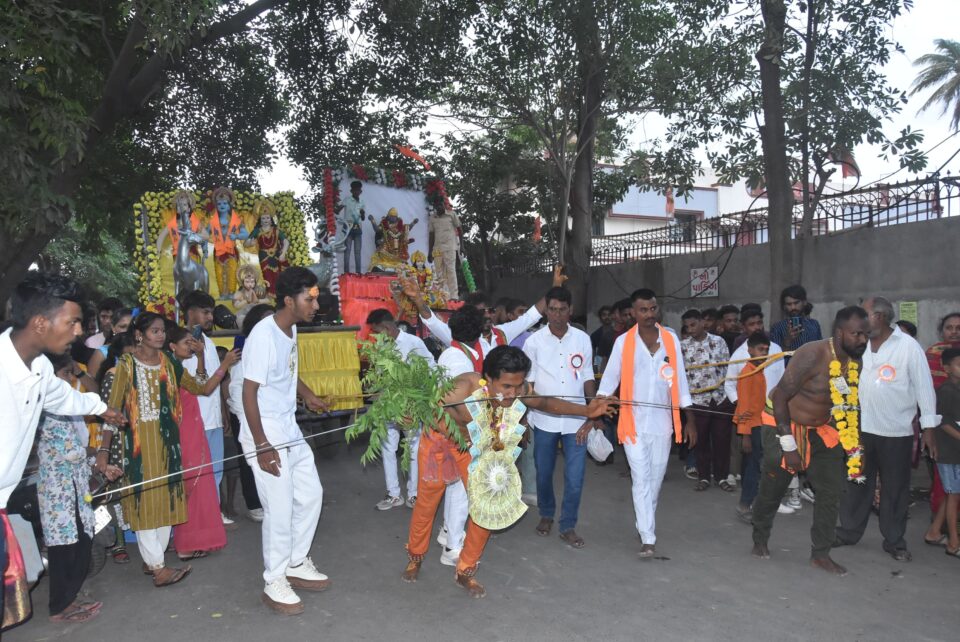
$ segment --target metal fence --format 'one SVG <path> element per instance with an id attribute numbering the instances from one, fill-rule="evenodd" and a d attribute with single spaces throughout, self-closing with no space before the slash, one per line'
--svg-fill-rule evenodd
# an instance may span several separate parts
<path id="1" fill-rule="evenodd" d="M 880 227 L 931 220 L 960 215 L 960 177 L 944 176 L 890 184 L 878 184 L 846 192 L 823 195 L 817 204 L 812 218 L 812 233 L 816 236 L 865 227 Z M 615 235 L 592 238 L 591 266 L 608 265 L 726 248 L 766 243 L 768 239 L 768 208 L 759 208 L 702 220 L 672 224 L 662 227 Z M 496 268 L 502 276 L 550 271 L 554 260 L 551 255 L 514 261 L 506 261 Z M 793 238 L 800 233 L 803 216 L 802 202 L 794 206 Z"/>

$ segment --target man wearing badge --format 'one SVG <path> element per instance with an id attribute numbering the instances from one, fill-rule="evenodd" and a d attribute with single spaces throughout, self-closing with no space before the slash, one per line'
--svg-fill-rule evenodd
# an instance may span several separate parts
<path id="1" fill-rule="evenodd" d="M 883 549 L 897 561 L 909 561 L 912 557 L 904 539 L 910 495 L 911 462 L 914 438 L 912 422 L 919 406 L 921 428 L 925 431 L 940 425 L 940 417 L 936 413 L 936 398 L 929 365 L 920 344 L 894 324 L 894 308 L 889 300 L 875 296 L 863 304 L 869 316 L 870 334 L 868 347 L 863 356 L 863 366 L 859 394 L 861 406 L 861 437 L 864 464 L 863 483 L 848 483 L 840 508 L 840 525 L 837 529 L 834 546 L 856 544 L 863 535 L 869 520 L 878 474 L 882 482 L 880 493 L 879 524 L 883 539 Z"/>

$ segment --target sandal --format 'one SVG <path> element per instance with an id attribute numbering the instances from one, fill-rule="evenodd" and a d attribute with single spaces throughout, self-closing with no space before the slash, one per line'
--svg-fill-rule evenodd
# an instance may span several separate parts
<path id="1" fill-rule="evenodd" d="M 945 550 L 946 555 L 958 558 L 960 558 L 960 548 L 956 549 L 952 551 L 947 547 Z"/>
<path id="2" fill-rule="evenodd" d="M 552 528 L 553 519 L 549 518 L 542 518 L 536 528 L 537 534 L 541 536 L 548 536 Z"/>
<path id="3" fill-rule="evenodd" d="M 191 567 L 188 565 L 181 569 L 166 567 L 162 567 L 153 572 L 155 587 L 163 587 L 175 584 L 183 580 L 191 571 Z"/>
<path id="4" fill-rule="evenodd" d="M 99 615 L 99 606 L 96 608 L 89 608 L 93 605 L 80 605 L 75 602 L 63 611 L 55 615 L 49 616 L 49 621 L 55 623 L 80 623 L 88 621 Z"/>
<path id="5" fill-rule="evenodd" d="M 574 530 L 572 529 L 559 534 L 560 539 L 573 548 L 578 549 L 583 548 L 585 544 L 583 538 L 576 534 Z"/>
<path id="6" fill-rule="evenodd" d="M 737 488 L 724 479 L 718 483 L 719 488 L 724 491 L 729 492 L 733 492 Z"/>
<path id="7" fill-rule="evenodd" d="M 119 564 L 128 564 L 130 561 L 130 557 L 125 548 L 123 547 L 117 547 L 112 550 L 111 553 L 114 563 Z"/>
<path id="8" fill-rule="evenodd" d="M 183 562 L 207 557 L 209 554 L 207 551 L 197 550 L 191 553 L 186 555 L 182 555 L 178 554 L 179 560 Z"/>
<path id="9" fill-rule="evenodd" d="M 706 480 L 699 480 L 695 486 L 694 490 L 699 492 L 708 490 L 710 486 L 710 482 Z"/>
<path id="10" fill-rule="evenodd" d="M 946 535 L 941 535 L 938 539 L 932 540 L 925 537 L 923 539 L 924 543 L 930 546 L 942 547 L 946 545 L 945 544 L 947 537 Z"/>
<path id="11" fill-rule="evenodd" d="M 655 553 L 655 546 L 651 544 L 643 544 L 637 556 L 642 559 L 650 559 L 654 557 Z"/>

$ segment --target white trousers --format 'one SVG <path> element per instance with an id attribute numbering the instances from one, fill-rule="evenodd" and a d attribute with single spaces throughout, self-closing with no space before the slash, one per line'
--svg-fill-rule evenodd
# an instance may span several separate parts
<path id="1" fill-rule="evenodd" d="M 398 473 L 398 451 L 401 438 L 401 431 L 390 426 L 386 439 L 382 445 L 381 450 L 387 493 L 392 497 L 400 496 L 401 491 Z M 409 446 L 410 452 L 410 467 L 407 477 L 407 498 L 417 497 L 418 467 L 417 457 L 420 434 L 419 430 L 411 434 Z"/>
<path id="2" fill-rule="evenodd" d="M 668 463 L 672 443 L 674 436 L 672 431 L 659 435 L 640 433 L 636 434 L 636 443 L 625 443 L 624 448 L 631 471 L 632 483 L 632 493 L 636 519 L 636 527 L 643 544 L 656 544 L 655 525 L 655 515 L 659 494 Z"/>
<path id="3" fill-rule="evenodd" d="M 468 496 L 464 484 L 460 480 L 446 487 L 444 499 L 444 524 L 448 533 L 448 548 L 455 550 L 462 549 L 465 536 L 465 530 L 469 512 Z"/>
<path id="4" fill-rule="evenodd" d="M 147 567 L 154 570 L 163 567 L 165 564 L 164 555 L 169 543 L 171 532 L 171 526 L 167 526 L 154 529 L 135 531 L 138 547 L 142 558 Z"/>
<path id="5" fill-rule="evenodd" d="M 262 526 L 262 544 L 264 564 L 263 580 L 268 583 L 285 576 L 287 567 L 300 565 L 309 554 L 321 513 L 323 493 L 312 450 L 304 441 L 289 448 L 278 450 L 281 468 L 278 477 L 263 471 L 254 459 L 251 464 L 257 489 L 264 511 Z"/>

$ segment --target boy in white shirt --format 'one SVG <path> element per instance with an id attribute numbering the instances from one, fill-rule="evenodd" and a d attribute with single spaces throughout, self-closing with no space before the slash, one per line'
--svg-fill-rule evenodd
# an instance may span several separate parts
<path id="1" fill-rule="evenodd" d="M 322 506 L 322 489 L 311 448 L 303 439 L 295 417 L 298 393 L 311 411 L 326 411 L 328 406 L 298 379 L 297 323 L 312 321 L 319 308 L 317 301 L 319 291 L 317 277 L 305 267 L 291 267 L 281 273 L 277 285 L 278 312 L 258 324 L 244 343 L 244 379 L 242 393 L 244 415 L 241 421 L 241 444 L 249 460 L 255 452 L 256 464 L 251 464 L 264 511 L 262 526 L 265 588 L 261 599 L 268 607 L 284 615 L 303 613 L 303 604 L 292 587 L 321 592 L 330 586 L 329 578 L 317 570 L 309 556 Z"/>

